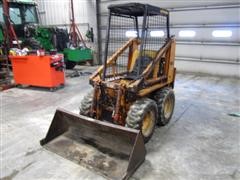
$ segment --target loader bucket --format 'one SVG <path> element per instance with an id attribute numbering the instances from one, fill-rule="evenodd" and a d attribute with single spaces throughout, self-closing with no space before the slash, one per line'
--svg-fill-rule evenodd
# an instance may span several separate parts
<path id="1" fill-rule="evenodd" d="M 93 119 L 88 117 L 74 114 L 61 109 L 57 109 L 52 122 L 45 139 L 41 140 L 40 143 L 44 148 L 85 167 L 98 173 L 109 179 L 128 179 L 141 164 L 145 159 L 146 152 L 142 135 L 139 130 L 132 129 Z"/>

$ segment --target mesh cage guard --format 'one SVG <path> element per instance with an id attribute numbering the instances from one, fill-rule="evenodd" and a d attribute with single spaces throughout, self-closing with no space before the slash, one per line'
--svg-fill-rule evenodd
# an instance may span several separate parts
<path id="1" fill-rule="evenodd" d="M 118 56 L 115 64 L 109 65 L 107 63 L 108 58 L 112 56 L 114 52 L 121 48 L 124 43 L 128 41 L 128 38 L 126 34 L 127 31 L 136 31 L 136 37 L 141 40 L 141 44 L 139 48 L 138 47 L 140 58 L 144 58 L 149 55 L 149 51 L 153 51 L 157 52 L 164 44 L 166 39 L 170 37 L 169 32 L 169 14 L 167 10 L 157 7 L 146 4 L 134 3 L 126 3 L 128 4 L 112 5 L 109 6 L 109 14 L 107 31 L 106 42 L 105 46 L 104 59 L 103 80 L 112 80 L 119 75 L 128 74 L 128 67 L 127 67 L 129 59 L 128 56 L 130 52 L 126 50 Z M 145 63 L 141 63 L 141 60 L 137 60 L 134 68 L 136 79 L 138 79 L 146 66 L 142 67 Z M 158 35 L 154 37 L 154 33 L 162 33 L 161 37 Z M 114 75 L 114 78 L 108 79 L 107 77 L 112 76 L 110 75 Z M 150 57 L 153 58 L 153 56 Z"/>

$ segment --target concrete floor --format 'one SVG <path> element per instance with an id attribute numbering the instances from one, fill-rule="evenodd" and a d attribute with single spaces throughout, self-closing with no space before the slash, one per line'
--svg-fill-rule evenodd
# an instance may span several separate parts
<path id="1" fill-rule="evenodd" d="M 152 139 L 146 146 L 147 150 L 146 160 L 142 165 L 135 173 L 131 179 L 146 179 L 193 180 L 203 179 L 210 180 L 217 179 L 221 180 L 240 179 L 240 118 L 229 116 L 228 113 L 235 112 L 240 112 L 240 81 L 235 79 L 216 77 L 199 76 L 191 74 L 177 74 L 175 89 L 176 97 L 176 103 L 174 115 L 169 125 L 156 129 Z M 105 179 L 80 166 L 43 149 L 39 144 L 39 140 L 45 136 L 56 108 L 59 107 L 78 113 L 78 108 L 83 95 L 89 90 L 88 77 L 84 77 L 68 78 L 64 89 L 61 89 L 55 92 L 51 92 L 39 89 L 24 89 L 14 88 L 1 93 L 1 160 L 1 179 L 17 179 L 21 180 L 36 179 Z"/>

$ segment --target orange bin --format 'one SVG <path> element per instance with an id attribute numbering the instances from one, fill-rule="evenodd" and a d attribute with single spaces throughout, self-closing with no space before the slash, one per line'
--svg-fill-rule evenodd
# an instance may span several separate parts
<path id="1" fill-rule="evenodd" d="M 39 56 L 35 55 L 21 56 L 11 56 L 9 57 L 12 63 L 13 73 L 14 79 L 16 84 L 24 85 L 28 85 L 42 87 L 52 88 L 57 87 L 61 85 L 64 85 L 65 81 L 64 65 L 63 60 L 63 55 L 57 54 L 59 55 L 51 55 Z"/>

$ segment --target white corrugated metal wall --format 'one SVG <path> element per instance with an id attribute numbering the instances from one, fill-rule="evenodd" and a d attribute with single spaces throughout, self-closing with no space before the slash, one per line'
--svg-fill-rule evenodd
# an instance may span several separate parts
<path id="1" fill-rule="evenodd" d="M 65 27 L 69 28 L 70 20 L 70 0 L 36 0 L 38 7 L 40 22 L 42 25 L 53 26 Z M 96 27 L 96 18 L 95 7 L 96 5 L 95 0 L 73 0 L 74 5 L 75 17 L 76 24 L 77 24 L 83 36 L 84 36 L 89 27 Z M 94 31 L 96 31 L 96 28 L 94 28 Z"/>
<path id="2" fill-rule="evenodd" d="M 176 64 L 178 71 L 184 71 L 206 73 L 217 75 L 236 76 L 240 77 L 240 4 L 239 0 L 189 0 L 191 1 L 183 0 L 150 0 L 146 3 L 166 8 L 170 10 L 171 34 L 176 36 L 177 41 Z M 38 0 L 40 15 L 43 24 L 48 25 L 65 25 L 69 23 L 69 0 L 63 0 L 59 1 L 55 0 Z M 79 25 L 81 31 L 84 35 L 89 25 L 94 28 L 95 39 L 97 35 L 96 14 L 96 0 L 75 0 L 74 5 L 76 16 L 76 20 Z M 105 36 L 106 32 L 107 12 L 107 6 L 110 4 L 116 4 L 130 2 L 136 2 L 131 0 L 101 0 L 99 3 L 100 35 L 101 49 L 100 56 L 104 49 Z M 232 36 L 223 38 L 213 37 L 212 32 L 215 30 L 227 30 L 232 32 Z M 180 30 L 188 30 L 195 31 L 195 36 L 186 38 L 178 36 Z M 138 0 L 137 2 L 143 3 L 147 2 L 144 0 Z"/>

